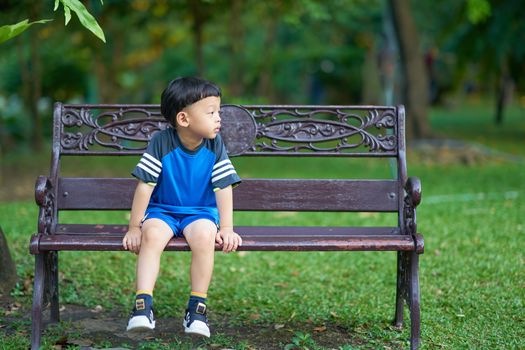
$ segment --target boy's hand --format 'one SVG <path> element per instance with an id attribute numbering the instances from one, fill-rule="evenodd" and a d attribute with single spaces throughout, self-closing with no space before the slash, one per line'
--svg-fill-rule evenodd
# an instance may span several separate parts
<path id="1" fill-rule="evenodd" d="M 131 252 L 135 252 L 133 253 L 138 254 L 140 250 L 141 242 L 142 230 L 138 227 L 132 227 L 134 228 L 130 228 L 126 234 L 123 239 L 123 245 L 125 250 L 129 250 Z"/>
<path id="2" fill-rule="evenodd" d="M 223 252 L 228 253 L 234 251 L 236 251 L 238 247 L 242 245 L 242 238 L 238 234 L 233 231 L 233 228 L 229 227 L 230 228 L 222 228 L 217 232 L 216 237 L 216 242 L 223 246 Z"/>

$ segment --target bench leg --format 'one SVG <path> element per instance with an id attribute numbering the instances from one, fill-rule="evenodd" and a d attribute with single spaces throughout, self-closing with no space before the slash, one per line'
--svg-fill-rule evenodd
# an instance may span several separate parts
<path id="1" fill-rule="evenodd" d="M 46 288 L 45 295 L 49 298 L 50 306 L 50 323 L 56 323 L 60 322 L 59 308 L 58 269 L 58 252 L 50 252 L 46 254 L 45 264 L 46 284 Z"/>
<path id="2" fill-rule="evenodd" d="M 42 316 L 44 296 L 44 286 L 45 282 L 44 269 L 44 261 L 45 257 L 44 254 L 36 254 L 35 257 L 35 265 L 34 288 L 33 294 L 32 317 L 31 349 L 32 350 L 38 350 L 40 347 L 42 328 Z"/>
<path id="3" fill-rule="evenodd" d="M 408 304 L 409 304 L 411 323 L 411 342 L 410 340 L 412 350 L 418 349 L 420 342 L 420 299 L 419 276 L 419 255 L 414 252 L 410 253 L 410 273 L 409 296 Z"/>
<path id="4" fill-rule="evenodd" d="M 393 323 L 394 326 L 399 329 L 403 327 L 403 321 L 404 301 L 407 289 L 404 268 L 405 270 L 405 257 L 406 253 L 402 252 L 397 252 L 397 277 L 396 300 L 395 315 Z"/>
<path id="5" fill-rule="evenodd" d="M 403 326 L 403 316 L 405 301 L 407 302 L 410 313 L 410 323 L 411 327 L 410 346 L 412 350 L 418 349 L 420 342 L 420 300 L 419 277 L 419 255 L 414 252 L 398 252 L 397 265 L 397 279 L 396 302 L 395 318 L 393 323 L 395 327 L 400 328 Z"/>

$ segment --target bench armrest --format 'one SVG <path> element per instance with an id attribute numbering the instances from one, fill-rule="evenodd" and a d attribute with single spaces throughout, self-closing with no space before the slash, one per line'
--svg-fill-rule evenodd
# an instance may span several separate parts
<path id="1" fill-rule="evenodd" d="M 410 234 L 414 237 L 416 246 L 415 247 L 417 254 L 423 254 L 424 248 L 423 237 L 417 233 L 416 208 L 420 203 L 422 191 L 420 178 L 416 177 L 409 177 L 404 187 L 406 194 L 404 200 L 403 218 L 404 226 L 404 230 L 406 234 Z"/>
<path id="2" fill-rule="evenodd" d="M 421 200 L 421 182 L 419 178 L 417 177 L 409 177 L 405 185 L 405 190 L 407 194 L 407 196 L 412 206 L 416 207 L 420 204 Z"/>
<path id="3" fill-rule="evenodd" d="M 52 190 L 53 187 L 51 182 L 49 178 L 45 176 L 41 175 L 37 178 L 35 185 L 35 201 L 38 206 L 41 207 L 45 206 L 46 202 L 46 198 Z"/>
<path id="4" fill-rule="evenodd" d="M 40 207 L 38 221 L 38 234 L 51 234 L 56 224 L 54 221 L 56 204 L 53 185 L 49 178 L 41 175 L 37 178 L 35 186 L 35 200 L 38 206 Z"/>

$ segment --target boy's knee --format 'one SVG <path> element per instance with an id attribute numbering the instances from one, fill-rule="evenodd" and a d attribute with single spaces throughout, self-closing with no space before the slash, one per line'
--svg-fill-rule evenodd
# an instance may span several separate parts
<path id="1" fill-rule="evenodd" d="M 200 241 L 198 242 L 205 243 L 213 242 L 215 241 L 215 237 L 216 229 L 214 233 L 212 230 L 208 229 L 206 230 L 197 230 L 192 233 L 192 236 L 195 241 Z"/>
<path id="2" fill-rule="evenodd" d="M 149 244 L 154 243 L 158 241 L 161 234 L 161 230 L 156 227 L 152 226 L 154 227 L 149 227 L 145 229 L 143 229 L 142 236 L 142 244 Z"/>
<path id="3" fill-rule="evenodd" d="M 195 245 L 200 246 L 205 246 L 209 245 L 214 246 L 215 238 L 217 231 L 217 227 L 210 221 L 204 220 L 200 222 L 196 222 L 188 231 L 186 236 L 192 236 L 187 238 Z"/>

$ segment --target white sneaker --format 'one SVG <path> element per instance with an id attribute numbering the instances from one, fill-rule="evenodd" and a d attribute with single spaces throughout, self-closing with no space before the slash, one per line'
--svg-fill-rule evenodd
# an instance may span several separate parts
<path id="1" fill-rule="evenodd" d="M 151 301 L 148 301 L 143 298 L 137 298 L 135 306 L 133 310 L 127 326 L 127 331 L 142 331 L 153 330 L 155 327 L 155 321 L 153 309 Z"/>
<path id="2" fill-rule="evenodd" d="M 195 335 L 206 337 L 210 338 L 210 331 L 206 314 L 206 310 L 207 308 L 205 304 L 200 302 L 196 305 L 195 310 L 191 310 L 187 309 L 185 317 L 183 321 L 183 325 L 185 329 L 185 333 Z"/>

